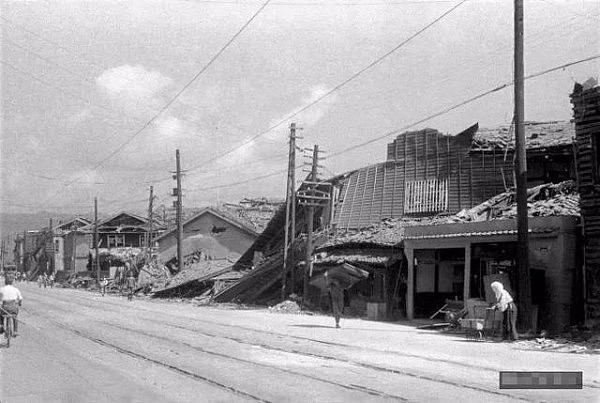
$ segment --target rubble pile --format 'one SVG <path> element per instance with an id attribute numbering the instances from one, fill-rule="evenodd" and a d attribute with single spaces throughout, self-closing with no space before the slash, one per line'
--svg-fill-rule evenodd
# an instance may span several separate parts
<path id="1" fill-rule="evenodd" d="M 229 215 L 236 220 L 243 223 L 248 227 L 261 234 L 284 201 L 278 200 L 272 200 L 265 198 L 253 198 L 255 199 L 245 198 L 236 204 L 225 203 L 218 207 L 220 211 Z"/>
<path id="2" fill-rule="evenodd" d="M 268 308 L 270 312 L 293 313 L 299 313 L 301 312 L 301 308 L 299 304 L 297 302 L 289 300 L 287 300 Z"/>
<path id="3" fill-rule="evenodd" d="M 205 255 L 200 251 L 196 251 L 184 256 L 184 267 L 186 266 L 190 266 L 203 260 L 207 260 L 207 255 Z"/>
<path id="4" fill-rule="evenodd" d="M 564 215 L 573 216 L 580 216 L 579 201 L 579 195 L 576 191 L 576 184 L 572 181 L 566 181 L 558 184 L 545 184 L 537 186 L 528 190 L 528 211 L 530 217 L 560 216 Z M 463 210 L 455 215 L 448 217 L 448 222 L 460 222 L 481 221 L 493 219 L 508 219 L 517 217 L 515 195 L 514 191 L 508 191 L 494 197 L 483 203 L 468 210 Z"/>
<path id="5" fill-rule="evenodd" d="M 101 259 L 106 259 L 110 261 L 112 265 L 123 265 L 127 262 L 136 262 L 144 256 L 144 250 L 141 248 L 124 248 L 99 248 L 99 254 Z"/>
<path id="6" fill-rule="evenodd" d="M 526 122 L 525 127 L 526 145 L 528 150 L 539 148 L 544 148 L 572 144 L 575 134 L 575 129 L 574 124 L 568 121 L 552 121 L 548 122 Z M 477 151 L 489 151 L 493 149 L 500 150 L 515 150 L 514 132 L 514 128 L 508 125 L 504 125 L 497 128 L 480 128 L 474 137 L 472 146 L 472 150 Z"/>
<path id="7" fill-rule="evenodd" d="M 152 289 L 158 288 L 162 288 L 168 281 L 170 277 L 168 269 L 158 261 L 154 260 L 149 263 L 141 267 L 138 279 L 138 283 L 140 287 L 149 287 Z"/>
<path id="8" fill-rule="evenodd" d="M 186 283 L 207 275 L 213 272 L 221 270 L 232 265 L 231 261 L 226 259 L 222 260 L 201 260 L 186 266 L 183 270 L 172 277 L 165 283 L 165 287 L 172 287 Z"/>
<path id="9" fill-rule="evenodd" d="M 453 215 L 440 215 L 432 217 L 419 218 L 405 217 L 383 220 L 379 223 L 360 230 L 350 230 L 343 232 L 325 234 L 330 238 L 318 248 L 323 249 L 340 245 L 356 244 L 386 246 L 397 246 L 404 240 L 404 228 L 417 225 L 431 225 L 482 221 L 500 219 L 509 219 L 517 217 L 515 191 L 511 190 L 495 196 L 475 207 L 463 210 Z M 579 198 L 574 181 L 566 181 L 558 184 L 544 184 L 528 189 L 528 209 L 530 217 L 561 216 L 580 216 Z"/>
<path id="10" fill-rule="evenodd" d="M 565 338 L 558 338 L 552 339 L 543 337 L 530 340 L 523 340 L 514 343 L 518 348 L 530 350 L 539 350 L 555 352 L 572 353 L 577 353 L 600 354 L 600 336 L 597 335 L 585 341 L 572 341 Z"/>

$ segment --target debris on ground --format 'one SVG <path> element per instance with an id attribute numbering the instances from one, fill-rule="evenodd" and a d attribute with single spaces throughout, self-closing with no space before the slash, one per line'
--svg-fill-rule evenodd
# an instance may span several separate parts
<path id="1" fill-rule="evenodd" d="M 301 307 L 297 302 L 289 300 L 285 300 L 285 301 L 271 307 L 269 307 L 269 311 L 272 312 L 295 313 L 299 313 L 302 311 Z"/>
<path id="2" fill-rule="evenodd" d="M 555 352 L 570 353 L 600 354 L 600 335 L 595 335 L 587 340 L 573 341 L 566 338 L 547 338 L 545 337 L 535 338 L 531 340 L 522 340 L 514 343 L 516 347 L 528 350 L 539 350 Z"/>

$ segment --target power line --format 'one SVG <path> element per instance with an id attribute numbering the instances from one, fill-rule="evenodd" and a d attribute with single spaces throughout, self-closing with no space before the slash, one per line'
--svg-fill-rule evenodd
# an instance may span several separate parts
<path id="1" fill-rule="evenodd" d="M 60 69 L 80 79 L 93 85 L 96 85 L 96 82 L 86 76 L 73 71 L 72 70 L 41 55 L 8 39 L 5 40 L 12 45 L 51 65 L 55 66 Z M 116 109 L 97 105 L 87 101 L 92 106 L 98 107 L 102 109 L 116 113 L 125 117 L 137 120 L 141 122 L 145 122 L 144 118 L 137 117 Z M 201 130 L 203 127 L 199 122 L 185 118 L 177 117 L 178 120 L 184 121 L 194 125 Z M 154 106 L 148 103 L 144 103 L 146 107 L 154 108 Z M 147 90 L 130 79 L 127 80 L 139 85 L 137 86 L 145 90 Z M 141 105 L 138 100 L 134 100 L 135 104 L 139 106 Z M 165 125 L 166 128 L 174 129 L 174 126 Z M 242 131 L 239 127 L 238 131 Z"/>
<path id="2" fill-rule="evenodd" d="M 268 5 L 271 0 L 267 0 L 251 17 L 233 36 L 209 61 L 200 71 L 196 74 L 163 106 L 139 129 L 131 136 L 108 155 L 97 163 L 90 169 L 79 177 L 72 181 L 66 183 L 65 186 L 68 186 L 91 171 L 95 170 L 111 158 L 120 152 L 144 130 L 151 124 L 167 109 L 174 103 L 177 98 L 199 78 L 217 59 Z M 59 191 L 50 199 L 52 199 L 61 191 Z"/>
<path id="3" fill-rule="evenodd" d="M 425 122 L 432 119 L 446 114 L 456 109 L 480 99 L 486 96 L 512 86 L 514 82 L 510 81 L 453 105 L 403 127 L 389 132 L 364 142 L 352 146 L 335 153 L 330 154 L 327 158 L 332 158 L 344 154 L 348 152 L 378 141 L 390 136 L 400 133 L 414 126 Z M 600 54 L 551 68 L 526 76 L 525 79 L 526 80 L 538 77 L 575 65 L 591 61 L 600 58 Z M 220 185 L 198 189 L 193 191 L 199 191 L 225 188 L 247 183 L 281 174 L 286 172 L 286 169 L 246 180 Z"/>
<path id="4" fill-rule="evenodd" d="M 233 148 L 224 153 L 214 157 L 203 163 L 189 169 L 188 171 L 192 171 L 208 164 L 231 153 L 252 142 L 288 121 L 321 101 L 333 93 L 357 78 L 370 69 L 378 64 L 430 28 L 467 1 L 463 0 L 455 5 L 444 13 L 393 48 L 334 87 L 308 104 L 281 120 L 264 131 L 257 134 Z"/>
<path id="5" fill-rule="evenodd" d="M 435 113 L 399 129 L 394 130 L 372 139 L 347 148 L 335 153 L 332 153 L 329 157 L 331 158 L 375 142 L 408 129 L 424 122 L 448 113 L 456 109 L 480 99 L 486 96 L 514 85 L 514 81 L 510 81 L 484 92 L 470 98 L 452 106 L 443 109 Z M 600 55 L 595 55 L 587 58 L 574 61 L 526 76 L 525 75 L 525 80 L 537 77 L 578 64 L 600 58 Z"/>
<path id="6" fill-rule="evenodd" d="M 69 49 L 64 46 L 22 26 L 4 17 L 0 16 L 3 21 L 9 25 L 25 32 L 70 54 L 76 58 L 80 59 L 93 66 L 101 70 L 105 70 L 109 67 L 102 64 Z M 131 83 L 138 88 L 145 90 L 147 89 L 131 78 L 113 71 L 115 75 Z M 202 113 L 206 113 L 206 111 L 196 107 L 179 99 L 178 98 L 178 103 L 198 112 Z M 242 128 L 226 124 L 229 128 L 233 128 L 243 132 Z M 179 119 L 193 123 L 199 124 L 200 123 L 190 120 L 179 118 Z M 25 49 L 26 51 L 31 52 L 30 50 Z"/>

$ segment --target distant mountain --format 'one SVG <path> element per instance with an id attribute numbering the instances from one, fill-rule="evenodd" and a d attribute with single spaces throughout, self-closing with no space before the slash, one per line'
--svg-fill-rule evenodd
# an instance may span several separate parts
<path id="1" fill-rule="evenodd" d="M 35 230 L 40 229 L 49 225 L 49 218 L 53 218 L 53 225 L 72 219 L 75 215 L 71 214 L 59 213 L 53 212 L 42 211 L 34 213 L 0 213 L 0 239 L 6 239 L 10 236 L 12 240 L 16 234 L 28 230 Z M 9 246 L 12 250 L 12 245 Z"/>

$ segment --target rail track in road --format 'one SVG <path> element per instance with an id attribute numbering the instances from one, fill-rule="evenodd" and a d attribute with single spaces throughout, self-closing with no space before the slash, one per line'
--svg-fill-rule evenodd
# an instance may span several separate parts
<path id="1" fill-rule="evenodd" d="M 62 322 L 52 319 L 38 312 L 33 313 L 31 308 L 22 308 L 26 312 L 38 316 L 42 316 L 44 320 L 48 321 L 60 328 L 71 333 L 105 347 L 110 348 L 118 352 L 143 361 L 157 365 L 197 381 L 200 381 L 227 391 L 237 395 L 245 397 L 259 402 L 270 403 L 272 402 L 245 392 L 230 386 L 194 373 L 185 369 L 138 353 L 131 350 L 86 333 L 69 326 Z M 67 310 L 57 309 L 54 306 L 52 309 L 67 312 L 71 312 Z M 28 323 L 25 321 L 20 321 L 24 324 Z"/>
<path id="2" fill-rule="evenodd" d="M 303 351 L 292 348 L 283 348 L 260 342 L 250 342 L 237 337 L 214 333 L 200 328 L 168 323 L 164 320 L 146 318 L 138 315 L 137 319 L 162 326 L 188 331 L 208 337 L 226 339 L 238 343 L 284 353 L 295 354 L 307 357 L 333 361 L 349 365 L 353 365 L 374 371 L 394 374 L 471 390 L 477 392 L 499 396 L 524 401 L 530 400 L 518 396 L 473 385 L 416 373 L 409 371 L 386 367 L 339 357 Z M 205 354 L 220 355 L 230 359 L 274 369 L 318 381 L 327 383 L 347 389 L 364 392 L 371 395 L 392 398 L 399 400 L 407 400 L 401 396 L 397 396 L 381 391 L 354 384 L 344 384 L 277 367 L 208 350 L 187 343 L 113 323 L 101 322 L 107 325 L 121 330 L 140 334 L 149 337 L 165 340 L 182 345 Z M 325 342 L 321 340 L 255 329 L 237 325 L 233 325 L 199 319 L 193 319 L 199 322 L 263 334 L 267 334 L 283 338 L 293 338 L 323 344 L 346 348 L 358 348 L 362 350 L 370 350 L 358 347 L 340 343 Z M 123 308 L 122 304 L 102 300 L 103 308 L 119 314 Z M 157 316 L 163 316 L 167 319 L 174 320 L 175 316 L 151 310 L 136 306 L 136 310 L 142 310 Z M 76 296 L 78 303 L 89 308 L 98 308 L 89 299 L 82 296 Z M 72 298 L 68 299 L 58 298 L 55 293 L 52 297 L 64 303 L 73 302 Z M 478 370 L 485 369 L 475 366 L 462 365 Z M 420 359 L 424 357 L 410 354 L 409 357 Z M 488 370 L 498 372 L 494 369 L 484 368 Z M 191 319 L 179 316 L 180 319 Z M 110 305 L 115 308 L 110 308 L 105 305 Z"/>
<path id="3" fill-rule="evenodd" d="M 94 320 L 95 323 L 118 329 L 123 331 L 180 345 L 194 350 L 201 353 L 228 359 L 241 363 L 248 364 L 291 375 L 304 378 L 338 387 L 352 391 L 364 393 L 372 396 L 391 399 L 404 402 L 409 402 L 406 398 L 368 387 L 354 384 L 346 384 L 290 370 L 276 366 L 245 359 L 231 355 L 209 350 L 192 344 L 136 329 L 104 321 Z M 163 361 L 154 359 L 98 337 L 90 335 L 83 331 L 74 328 L 63 322 L 44 316 L 44 319 L 65 330 L 103 346 L 111 348 L 121 353 L 162 366 L 186 376 L 205 381 L 215 386 L 261 401 L 268 401 L 199 375 Z M 38 316 L 42 316 L 41 312 L 27 308 L 26 312 Z M 67 313 L 71 311 L 61 308 L 53 307 L 49 310 Z M 156 323 L 165 326 L 163 322 L 146 319 L 142 319 L 146 322 Z M 281 348 L 275 351 L 285 352 Z M 320 358 L 313 355 L 312 358 Z"/>

